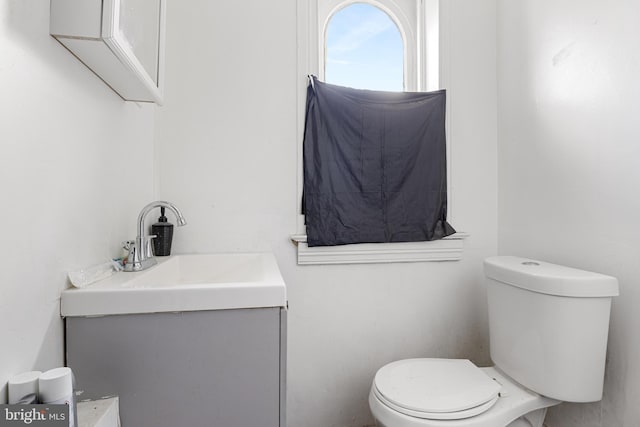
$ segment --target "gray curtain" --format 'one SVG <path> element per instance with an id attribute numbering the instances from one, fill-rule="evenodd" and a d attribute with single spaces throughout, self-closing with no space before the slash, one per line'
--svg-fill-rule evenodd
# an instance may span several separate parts
<path id="1" fill-rule="evenodd" d="M 304 138 L 304 191 L 302 209 L 306 217 L 307 241 L 310 246 L 320 246 L 365 243 L 428 241 L 442 238 L 456 232 L 446 219 L 447 200 L 445 118 L 446 94 L 444 90 L 425 93 L 397 93 L 353 89 L 322 83 L 312 76 L 307 92 L 306 118 Z"/>

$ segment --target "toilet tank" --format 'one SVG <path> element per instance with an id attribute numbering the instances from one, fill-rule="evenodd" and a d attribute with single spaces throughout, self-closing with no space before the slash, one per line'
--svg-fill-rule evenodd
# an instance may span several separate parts
<path id="1" fill-rule="evenodd" d="M 511 256 L 498 256 L 486 259 L 484 265 L 487 282 L 491 358 L 498 368 L 524 386 L 542 395 L 559 400 L 573 402 L 588 402 L 601 400 L 602 394 L 610 311 L 612 297 L 619 294 L 617 278 L 535 260 Z"/>

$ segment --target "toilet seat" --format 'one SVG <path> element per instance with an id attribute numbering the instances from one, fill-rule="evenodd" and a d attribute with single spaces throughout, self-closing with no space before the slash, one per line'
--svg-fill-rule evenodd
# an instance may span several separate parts
<path id="1" fill-rule="evenodd" d="M 489 410 L 496 402 L 501 388 L 499 384 L 468 360 L 458 359 L 408 359 L 394 362 L 383 367 L 375 375 L 373 391 L 377 398 L 387 406 L 406 415 L 425 419 L 444 420 L 456 420 L 475 416 Z"/>

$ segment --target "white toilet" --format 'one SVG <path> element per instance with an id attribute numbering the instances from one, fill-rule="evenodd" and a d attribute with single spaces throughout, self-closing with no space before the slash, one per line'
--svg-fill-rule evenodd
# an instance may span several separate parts
<path id="1" fill-rule="evenodd" d="M 370 407 L 378 427 L 542 427 L 547 408 L 562 402 L 589 402 L 601 400 L 602 393 L 611 299 L 618 294 L 618 281 L 612 277 L 548 263 L 510 256 L 499 256 L 486 259 L 484 264 L 487 283 L 490 338 L 490 353 L 495 367 L 479 368 L 469 361 L 461 359 L 410 359 L 393 362 L 383 367 L 376 373 L 369 397 Z"/>

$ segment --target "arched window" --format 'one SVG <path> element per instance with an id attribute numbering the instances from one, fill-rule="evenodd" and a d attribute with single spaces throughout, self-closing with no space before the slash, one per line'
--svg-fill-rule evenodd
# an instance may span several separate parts
<path id="1" fill-rule="evenodd" d="M 339 9 L 329 18 L 324 35 L 324 79 L 328 83 L 363 89 L 401 91 L 405 89 L 404 72 L 404 39 L 395 21 L 383 10 L 370 4 L 356 3 Z"/>

